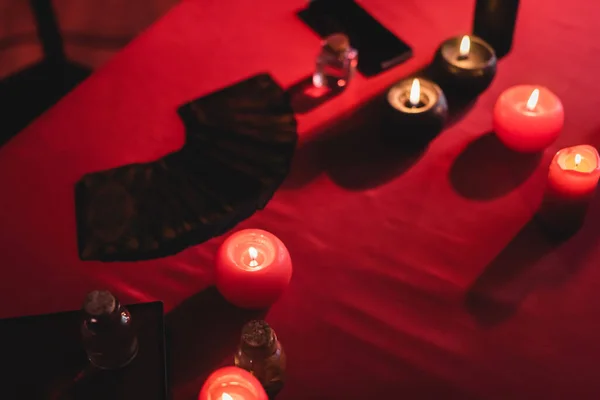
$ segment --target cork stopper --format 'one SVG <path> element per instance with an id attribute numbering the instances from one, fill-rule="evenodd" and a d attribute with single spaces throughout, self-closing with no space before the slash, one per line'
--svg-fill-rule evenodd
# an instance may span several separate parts
<path id="1" fill-rule="evenodd" d="M 253 320 L 244 325 L 242 332 L 242 342 L 244 347 L 252 349 L 267 348 L 272 346 L 275 340 L 275 336 L 273 331 L 266 321 L 262 320 Z"/>
<path id="2" fill-rule="evenodd" d="M 349 38 L 345 34 L 338 33 L 328 36 L 325 40 L 325 46 L 331 50 L 336 53 L 343 53 L 347 51 L 350 47 Z"/>
<path id="3" fill-rule="evenodd" d="M 114 295 L 108 291 L 104 290 L 96 290 L 87 294 L 84 304 L 83 308 L 88 315 L 97 316 L 106 315 L 112 313 L 116 309 L 117 305 L 117 301 Z"/>

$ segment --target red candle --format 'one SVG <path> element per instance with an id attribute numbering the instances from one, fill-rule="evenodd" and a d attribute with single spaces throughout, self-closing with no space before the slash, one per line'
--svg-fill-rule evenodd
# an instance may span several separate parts
<path id="1" fill-rule="evenodd" d="M 508 147 L 518 152 L 534 152 L 542 150 L 554 142 L 562 129 L 564 121 L 564 112 L 562 104 L 558 97 L 546 88 L 528 85 L 520 85 L 508 89 L 501 94 L 495 105 L 493 116 L 494 131 L 502 142 Z"/>
<path id="2" fill-rule="evenodd" d="M 594 147 L 587 145 L 581 145 L 559 150 L 556 154 L 550 166 L 548 178 L 548 190 L 550 195 L 569 201 L 573 201 L 588 200 L 594 193 L 600 177 L 600 158 L 598 153 Z"/>
<path id="3" fill-rule="evenodd" d="M 549 168 L 547 190 L 539 214 L 543 223 L 554 233 L 564 236 L 572 235 L 583 223 L 591 199 L 594 194 L 600 175 L 600 156 L 594 147 L 587 145 L 580 145 L 561 150 L 557 152 Z"/>
<path id="4" fill-rule="evenodd" d="M 250 373 L 240 368 L 231 366 L 222 368 L 217 370 L 210 375 L 204 384 L 198 396 L 198 400 L 268 400 L 266 393 L 258 380 Z"/>
<path id="5" fill-rule="evenodd" d="M 255 309 L 266 308 L 276 301 L 288 285 L 292 274 L 292 262 L 288 251 L 283 242 L 274 235 L 264 230 L 252 229 L 245 229 L 237 232 L 228 237 L 220 247 L 216 257 L 216 285 L 220 292 L 227 300 L 238 307 Z"/>

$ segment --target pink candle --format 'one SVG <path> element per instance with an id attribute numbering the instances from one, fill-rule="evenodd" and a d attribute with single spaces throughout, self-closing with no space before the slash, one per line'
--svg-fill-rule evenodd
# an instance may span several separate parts
<path id="1" fill-rule="evenodd" d="M 562 129 L 564 121 L 564 111 L 560 99 L 547 88 L 528 85 L 522 85 L 509 88 L 501 94 L 496 103 L 493 114 L 493 124 L 495 133 L 506 146 L 516 151 L 523 152 L 536 152 L 542 150 L 554 142 Z"/>
<path id="2" fill-rule="evenodd" d="M 600 158 L 598 153 L 594 147 L 587 145 L 580 145 L 559 150 L 556 154 L 550 166 L 548 177 L 548 190 L 551 195 L 569 201 L 587 200 L 593 195 L 600 177 Z"/>
<path id="3" fill-rule="evenodd" d="M 573 234 L 583 223 L 590 201 L 593 196 L 600 177 L 600 156 L 594 147 L 587 145 L 581 145 L 562 149 L 557 152 L 550 165 L 546 193 L 539 214 L 546 226 L 554 232 Z"/>
<path id="4" fill-rule="evenodd" d="M 258 380 L 248 372 L 240 368 L 231 366 L 219 369 L 212 373 L 205 382 L 198 396 L 198 400 L 267 400 L 268 398 L 263 388 Z"/>
<path id="5" fill-rule="evenodd" d="M 281 240 L 267 231 L 255 229 L 245 229 L 237 232 L 228 237 L 219 248 L 216 258 L 216 285 L 220 292 L 227 300 L 238 307 L 255 309 L 266 308 L 276 301 L 288 285 L 292 274 L 292 262 L 287 249 Z"/>

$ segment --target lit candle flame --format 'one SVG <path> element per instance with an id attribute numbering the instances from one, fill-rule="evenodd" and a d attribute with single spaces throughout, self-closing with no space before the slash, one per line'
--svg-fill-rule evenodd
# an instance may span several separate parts
<path id="1" fill-rule="evenodd" d="M 470 39 L 468 35 L 466 35 L 462 37 L 460 44 L 459 51 L 459 56 L 462 58 L 467 58 L 470 52 L 471 43 Z"/>
<path id="2" fill-rule="evenodd" d="M 532 92 L 528 100 L 526 105 L 526 109 L 529 111 L 534 111 L 537 105 L 539 97 L 539 89 L 535 88 Z"/>
<path id="3" fill-rule="evenodd" d="M 580 154 L 576 154 L 575 157 L 575 167 L 578 167 L 582 160 L 582 156 Z"/>
<path id="4" fill-rule="evenodd" d="M 223 393 L 221 397 L 221 400 L 233 400 L 233 397 L 227 393 Z"/>
<path id="5" fill-rule="evenodd" d="M 249 263 L 250 267 L 254 267 L 258 266 L 257 257 L 258 257 L 258 253 L 257 249 L 251 246 L 248 250 L 248 253 L 250 257 L 250 261 Z"/>
<path id="6" fill-rule="evenodd" d="M 420 100 L 420 83 L 419 79 L 414 79 L 412 83 L 412 84 L 409 97 L 409 101 L 412 106 L 416 106 L 419 104 Z"/>

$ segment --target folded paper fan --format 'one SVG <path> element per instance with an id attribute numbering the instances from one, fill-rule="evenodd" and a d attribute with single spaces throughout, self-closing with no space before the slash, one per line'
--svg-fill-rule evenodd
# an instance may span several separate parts
<path id="1" fill-rule="evenodd" d="M 297 140 L 296 122 L 287 93 L 280 88 L 268 74 L 261 74 L 237 84 L 199 99 L 180 107 L 179 114 L 186 123 L 187 135 L 186 151 L 199 155 L 213 165 L 222 165 L 222 179 L 236 186 L 244 185 L 243 181 L 255 182 L 259 187 L 260 193 L 255 197 L 257 208 L 263 208 L 288 174 Z"/>
<path id="2" fill-rule="evenodd" d="M 80 258 L 86 260 L 119 261 L 140 260 L 167 256 L 226 232 L 258 210 L 264 207 L 288 174 L 297 139 L 296 122 L 287 95 L 269 75 L 261 74 L 191 102 L 178 109 L 186 130 L 186 143 L 182 149 L 152 163 L 129 165 L 84 176 L 76 185 L 76 201 Z"/>
<path id="3" fill-rule="evenodd" d="M 296 122 L 287 93 L 267 74 L 261 74 L 208 95 L 180 107 L 179 112 L 188 129 L 188 136 L 215 137 L 219 139 L 234 138 L 242 143 L 257 144 L 261 143 L 276 148 L 281 146 L 283 151 L 295 145 L 297 139 L 296 128 Z"/>
<path id="4" fill-rule="evenodd" d="M 109 258 L 114 254 L 145 252 L 158 248 L 158 228 L 151 227 L 155 221 L 144 217 L 149 214 L 148 210 L 157 206 L 151 203 L 156 199 L 153 193 L 153 176 L 157 167 L 154 163 L 129 165 L 111 170 L 87 175 L 76 184 L 76 198 L 78 235 L 80 258 L 85 259 L 96 259 Z"/>

